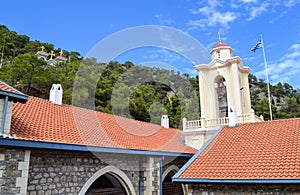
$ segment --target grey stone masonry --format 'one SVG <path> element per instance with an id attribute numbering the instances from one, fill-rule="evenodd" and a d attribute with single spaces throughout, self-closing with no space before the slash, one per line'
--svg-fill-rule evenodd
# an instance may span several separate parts
<path id="1" fill-rule="evenodd" d="M 160 175 L 159 177 L 160 163 L 160 158 L 158 157 L 149 157 L 143 164 L 143 194 L 146 195 L 158 195 L 159 193 L 160 188 L 159 187 L 160 179 L 159 181 Z"/>
<path id="2" fill-rule="evenodd" d="M 0 149 L 0 195 L 35 195 L 54 194 L 65 195 L 84 194 L 95 180 L 101 176 L 100 174 L 110 173 L 116 176 L 115 173 L 122 175 L 121 182 L 124 187 L 129 187 L 132 194 L 139 194 L 141 184 L 143 194 L 148 195 L 160 194 L 160 166 L 161 156 L 147 156 L 104 153 L 78 152 L 74 151 L 33 149 L 2 147 Z M 180 168 L 188 158 L 165 158 L 163 169 L 176 165 Z M 108 170 L 108 166 L 113 172 L 103 172 L 103 170 Z M 140 184 L 140 177 L 142 179 Z"/>
<path id="3" fill-rule="evenodd" d="M 108 154 L 104 153 L 95 155 L 89 152 L 54 151 L 48 150 L 32 150 L 29 171 L 28 189 L 27 190 L 29 195 L 48 194 L 57 194 L 61 195 L 74 194 L 78 194 L 86 182 L 90 178 L 99 170 L 109 165 L 114 166 L 123 171 L 130 180 L 137 195 L 139 191 L 139 156 L 116 154 Z"/>
<path id="4" fill-rule="evenodd" d="M 0 148 L 0 193 L 1 195 L 10 194 L 20 194 L 25 195 L 27 191 L 28 170 L 29 168 L 30 151 L 28 150 L 16 148 Z"/>

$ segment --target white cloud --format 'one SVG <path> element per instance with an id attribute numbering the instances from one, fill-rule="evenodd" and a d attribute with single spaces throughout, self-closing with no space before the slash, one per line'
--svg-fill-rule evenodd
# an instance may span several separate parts
<path id="1" fill-rule="evenodd" d="M 294 1 L 296 0 L 287 0 L 289 1 L 285 1 L 283 2 L 284 6 L 289 7 L 293 7 L 297 2 Z"/>
<path id="2" fill-rule="evenodd" d="M 300 44 L 293 44 L 290 48 L 290 50 L 299 50 L 300 48 Z"/>
<path id="3" fill-rule="evenodd" d="M 154 18 L 158 19 L 158 22 L 162 24 L 164 24 L 171 25 L 176 23 L 174 20 L 170 19 L 163 18 L 163 16 L 159 14 L 155 14 L 157 15 L 154 15 Z"/>
<path id="4" fill-rule="evenodd" d="M 281 18 L 288 13 L 288 11 L 284 11 L 282 12 L 271 20 L 270 23 L 274 23 L 275 22 Z"/>
<path id="5" fill-rule="evenodd" d="M 270 3 L 269 2 L 265 2 L 259 6 L 255 7 L 251 7 L 250 9 L 249 18 L 246 20 L 248 21 L 252 20 L 263 13 L 267 11 L 267 9 L 270 5 Z"/>
<path id="6" fill-rule="evenodd" d="M 230 7 L 234 9 L 242 8 L 242 9 L 246 8 L 247 9 L 250 7 L 248 6 L 252 6 L 257 3 L 257 0 L 237 0 L 239 1 L 235 0 L 231 0 L 230 3 Z"/>
<path id="7" fill-rule="evenodd" d="M 256 3 L 258 1 L 256 0 L 239 0 L 240 2 L 245 3 Z"/>
<path id="8" fill-rule="evenodd" d="M 202 14 L 204 17 L 200 19 L 196 20 L 190 20 L 188 24 L 191 28 L 191 29 L 195 29 L 199 27 L 201 28 L 210 27 L 214 27 L 220 25 L 225 28 L 229 28 L 229 23 L 230 23 L 237 19 L 239 15 L 240 14 L 235 12 L 229 11 L 218 11 L 216 8 L 221 6 L 220 2 L 214 1 L 209 1 L 208 5 L 200 8 L 197 11 L 193 11 L 193 14 Z"/>
<path id="9" fill-rule="evenodd" d="M 149 61 L 150 60 L 157 60 L 169 62 L 175 62 L 182 61 L 184 60 L 182 56 L 181 56 L 175 52 L 165 49 L 161 48 L 157 48 L 146 52 L 146 55 L 142 56 L 142 58 Z"/>
<path id="10" fill-rule="evenodd" d="M 275 83 L 282 82 L 287 82 L 291 84 L 296 88 L 300 88 L 300 82 L 299 84 L 300 78 L 299 79 L 300 69 L 300 44 L 296 43 L 298 44 L 294 44 L 289 48 L 287 53 L 276 62 L 270 63 L 268 66 L 268 70 L 270 81 L 275 84 Z M 265 77 L 265 69 L 262 70 L 253 74 L 257 75 L 259 77 Z"/>
<path id="11" fill-rule="evenodd" d="M 300 1 L 300 0 L 277 0 L 279 1 L 269 0 L 262 1 L 254 0 L 232 0 L 228 1 L 220 0 L 218 1 L 214 0 L 210 1 L 206 1 L 202 0 L 199 4 L 198 8 L 192 11 L 193 17 L 188 21 L 187 25 L 189 30 L 201 29 L 205 31 L 210 31 L 214 28 L 219 28 L 216 30 L 224 30 L 225 32 L 230 29 L 231 25 L 235 23 L 247 23 L 252 21 L 257 18 L 261 18 L 267 15 L 269 16 L 266 18 L 271 18 L 269 22 L 274 23 L 281 18 L 287 14 L 290 8 L 297 5 Z"/>

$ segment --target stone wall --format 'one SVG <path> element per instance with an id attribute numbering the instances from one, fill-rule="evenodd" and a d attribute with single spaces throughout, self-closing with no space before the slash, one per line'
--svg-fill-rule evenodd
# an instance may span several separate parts
<path id="1" fill-rule="evenodd" d="M 300 185 L 272 185 L 274 184 L 266 185 L 254 185 L 232 184 L 228 185 L 222 184 L 191 184 L 193 185 L 189 185 L 192 189 L 191 191 L 190 189 L 190 194 L 197 195 L 212 195 L 216 194 L 229 195 L 243 194 L 244 195 L 254 195 L 252 194 L 261 195 L 286 195 L 284 194 L 293 195 L 299 195 L 300 189 Z"/>
<path id="2" fill-rule="evenodd" d="M 159 193 L 160 187 L 159 189 L 160 179 L 159 181 L 160 175 L 159 176 L 160 166 L 160 158 L 158 157 L 148 157 L 144 163 L 143 161 L 143 194 L 146 195 L 158 195 Z"/>
<path id="3" fill-rule="evenodd" d="M 1 147 L 0 150 L 0 193 L 1 195 L 16 194 L 25 195 L 27 191 L 27 187 L 28 173 L 30 154 L 30 151 L 28 150 L 17 148 L 5 148 Z"/>
<path id="4" fill-rule="evenodd" d="M 99 170 L 109 165 L 117 167 L 124 172 L 131 181 L 137 194 L 139 190 L 139 157 L 137 156 L 114 154 L 98 154 L 96 157 L 94 154 L 87 152 L 52 151 L 33 150 L 31 156 L 29 169 L 28 192 L 29 195 L 55 194 L 78 194 L 86 182 L 90 178 Z"/>
<path id="5" fill-rule="evenodd" d="M 159 194 L 160 190 L 160 156 L 145 156 L 103 153 L 77 152 L 73 151 L 33 149 L 30 150 L 21 148 L 16 148 L 2 147 L 0 150 L 0 194 L 7 195 L 15 194 L 26 195 L 40 195 L 49 194 L 71 195 L 78 194 L 83 189 L 88 189 L 89 186 L 87 181 L 99 174 L 103 170 L 109 167 L 114 167 L 122 172 L 132 185 L 132 188 L 135 194 L 139 194 L 140 189 L 140 173 L 142 173 L 142 190 L 144 195 L 152 195 Z M 172 158 L 166 157 L 163 162 L 163 172 L 170 166 L 175 165 L 180 168 L 189 158 Z"/>

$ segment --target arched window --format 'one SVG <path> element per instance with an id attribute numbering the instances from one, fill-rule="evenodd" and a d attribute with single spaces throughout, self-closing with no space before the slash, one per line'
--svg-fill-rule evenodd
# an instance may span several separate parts
<path id="1" fill-rule="evenodd" d="M 124 195 L 128 194 L 135 195 L 135 191 L 133 186 L 131 182 L 124 172 L 117 168 L 113 166 L 107 166 L 99 170 L 90 178 L 86 182 L 79 193 L 79 195 L 105 194 L 106 195 Z"/>
<path id="2" fill-rule="evenodd" d="M 184 193 L 183 184 L 178 183 L 174 183 L 172 182 L 172 178 L 179 169 L 177 166 L 173 165 L 172 165 L 166 169 L 163 175 L 163 180 L 162 185 L 163 183 L 162 190 L 162 194 L 165 195 L 183 195 Z"/>
<path id="3" fill-rule="evenodd" d="M 112 175 L 108 173 L 106 173 L 98 178 L 89 188 L 86 194 L 86 195 L 105 194 L 111 194 L 126 195 L 126 191 L 125 189 L 119 181 Z"/>
<path id="4" fill-rule="evenodd" d="M 215 82 L 216 95 L 217 99 L 217 110 L 219 117 L 226 117 L 228 112 L 227 94 L 226 82 L 224 78 L 225 77 L 218 77 Z"/>

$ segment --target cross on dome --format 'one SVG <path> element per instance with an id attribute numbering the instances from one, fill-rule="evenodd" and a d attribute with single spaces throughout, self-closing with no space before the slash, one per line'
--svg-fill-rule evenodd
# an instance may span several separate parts
<path id="1" fill-rule="evenodd" d="M 55 55 L 53 50 L 51 50 L 50 56 L 50 60 L 52 60 Z"/>
<path id="2" fill-rule="evenodd" d="M 222 43 L 221 36 L 220 32 L 218 32 L 218 35 L 219 43 Z"/>

